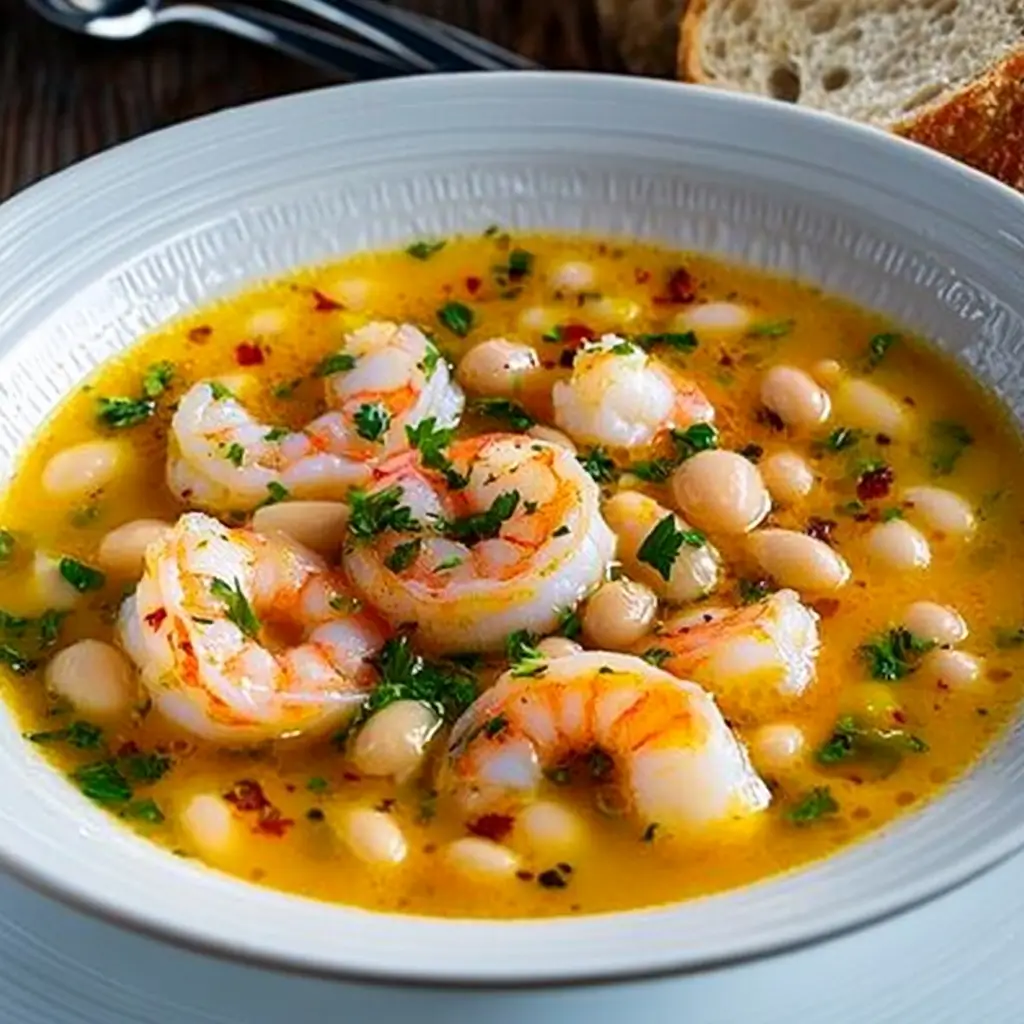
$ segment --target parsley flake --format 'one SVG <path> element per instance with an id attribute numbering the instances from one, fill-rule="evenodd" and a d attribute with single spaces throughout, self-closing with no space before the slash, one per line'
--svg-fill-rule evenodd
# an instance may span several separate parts
<path id="1" fill-rule="evenodd" d="M 348 353 L 335 353 L 324 358 L 318 363 L 313 372 L 314 377 L 320 378 L 343 372 L 351 371 L 356 365 L 356 358 Z"/>
<path id="2" fill-rule="evenodd" d="M 657 523 L 644 539 L 637 553 L 637 560 L 653 567 L 666 582 L 670 579 L 673 566 L 683 546 L 701 547 L 705 542 L 705 536 L 697 530 L 680 530 L 676 527 L 674 514 L 670 513 Z"/>
<path id="3" fill-rule="evenodd" d="M 423 261 L 427 260 L 445 247 L 447 241 L 443 240 L 430 241 L 428 240 L 420 240 L 406 247 L 405 252 L 410 256 L 418 260 Z"/>
<path id="4" fill-rule="evenodd" d="M 81 593 L 102 589 L 106 581 L 105 575 L 99 571 L 68 557 L 60 558 L 58 569 L 61 576 L 67 582 L 77 591 Z"/>
<path id="5" fill-rule="evenodd" d="M 608 483 L 614 481 L 616 468 L 614 462 L 604 449 L 600 447 L 594 447 L 589 452 L 578 454 L 577 459 L 588 474 L 598 483 Z"/>
<path id="6" fill-rule="evenodd" d="M 473 326 L 475 317 L 471 308 L 459 302 L 450 301 L 438 309 L 436 315 L 440 323 L 459 337 L 466 337 Z"/>
<path id="7" fill-rule="evenodd" d="M 911 672 L 918 658 L 933 647 L 935 643 L 915 636 L 905 628 L 892 628 L 859 648 L 860 655 L 867 664 L 872 677 L 877 680 L 896 681 L 903 678 Z"/>
<path id="8" fill-rule="evenodd" d="M 146 369 L 143 379 L 143 394 L 149 398 L 156 398 L 165 392 L 172 382 L 174 375 L 174 365 L 168 361 L 161 361 L 151 365 Z"/>
<path id="9" fill-rule="evenodd" d="M 259 637 L 260 623 L 243 591 L 237 578 L 234 581 L 234 586 L 219 578 L 213 578 L 210 584 L 210 594 L 222 600 L 226 607 L 227 618 L 232 622 L 247 636 L 251 638 Z"/>
<path id="10" fill-rule="evenodd" d="M 97 416 L 101 423 L 112 429 L 124 429 L 136 426 L 150 419 L 156 411 L 156 401 L 148 397 L 137 399 L 122 397 L 99 397 L 97 404 Z"/>
<path id="11" fill-rule="evenodd" d="M 813 823 L 825 817 L 838 813 L 839 805 L 832 795 L 829 787 L 816 787 L 807 794 L 787 812 L 787 818 L 793 824 L 799 826 L 805 826 Z"/>
<path id="12" fill-rule="evenodd" d="M 473 402 L 471 407 L 472 411 L 480 415 L 503 421 L 513 430 L 523 432 L 535 425 L 536 420 L 520 403 L 510 400 L 498 398 L 483 398 Z"/>
<path id="13" fill-rule="evenodd" d="M 381 440 L 390 425 L 391 419 L 390 414 L 381 402 L 362 404 L 354 414 L 353 419 L 357 434 L 364 439 L 373 442 Z"/>

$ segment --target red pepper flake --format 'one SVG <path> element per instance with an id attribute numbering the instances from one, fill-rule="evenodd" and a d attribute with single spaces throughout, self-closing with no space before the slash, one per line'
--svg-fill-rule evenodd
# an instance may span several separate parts
<path id="1" fill-rule="evenodd" d="M 511 832 L 514 824 L 514 817 L 506 815 L 491 813 L 483 815 L 468 825 L 468 829 L 473 835 L 499 842 Z"/>
<path id="2" fill-rule="evenodd" d="M 358 782 L 362 781 L 362 777 L 358 774 L 350 771 L 345 771 L 342 776 L 344 780 L 352 782 Z"/>
<path id="3" fill-rule="evenodd" d="M 694 302 L 696 298 L 696 288 L 691 275 L 685 268 L 678 268 L 670 274 L 666 284 L 666 294 L 655 298 L 655 303 L 666 304 L 688 304 Z"/>
<path id="4" fill-rule="evenodd" d="M 891 445 L 892 439 L 890 436 L 884 433 L 877 433 L 875 437 L 876 443 L 881 446 L 886 446 Z"/>
<path id="5" fill-rule="evenodd" d="M 895 722 L 901 725 L 906 724 L 906 716 L 903 711 L 895 708 L 892 712 L 892 717 Z"/>
<path id="6" fill-rule="evenodd" d="M 198 344 L 205 344 L 209 339 L 213 332 L 213 328 L 207 325 L 202 325 L 189 330 L 188 335 L 189 341 Z"/>
<path id="7" fill-rule="evenodd" d="M 823 598 L 811 603 L 811 607 L 816 611 L 821 618 L 825 619 L 834 617 L 840 609 L 840 600 L 833 598 Z"/>
<path id="8" fill-rule="evenodd" d="M 273 807 L 265 795 L 260 784 L 256 780 L 244 779 L 236 782 L 230 791 L 224 794 L 224 799 L 241 811 L 249 812 L 260 811 Z"/>
<path id="9" fill-rule="evenodd" d="M 181 492 L 181 496 L 184 501 L 190 500 L 193 495 L 193 490 L 190 488 L 186 488 Z"/>
<path id="10" fill-rule="evenodd" d="M 138 744 L 134 741 L 127 741 L 119 746 L 116 751 L 116 757 L 123 758 L 133 757 L 137 755 L 141 752 Z"/>
<path id="11" fill-rule="evenodd" d="M 264 363 L 265 359 L 264 353 L 259 344 L 248 342 L 239 343 L 235 351 L 236 362 L 241 366 L 247 366 L 260 365 Z"/>
<path id="12" fill-rule="evenodd" d="M 575 348 L 581 346 L 583 342 L 591 340 L 595 338 L 595 333 L 592 329 L 585 325 L 577 323 L 570 323 L 561 326 L 559 330 L 559 338 L 565 345 Z"/>
<path id="13" fill-rule="evenodd" d="M 165 608 L 161 607 L 144 616 L 146 623 L 155 631 L 159 631 L 161 625 L 167 617 L 167 612 Z"/>
<path id="14" fill-rule="evenodd" d="M 465 280 L 465 286 L 470 295 L 474 295 L 478 292 L 482 285 L 482 279 L 476 276 L 468 276 Z"/>
<path id="15" fill-rule="evenodd" d="M 649 271 L 641 268 L 634 268 L 634 279 L 637 284 L 646 284 L 650 279 L 651 275 Z"/>
<path id="16" fill-rule="evenodd" d="M 756 418 L 758 422 L 768 426 L 773 430 L 777 431 L 781 431 L 785 429 L 785 424 L 779 415 L 772 410 L 763 407 L 758 410 Z"/>
<path id="17" fill-rule="evenodd" d="M 279 838 L 283 837 L 290 828 L 295 824 L 294 820 L 282 817 L 276 808 L 272 808 L 266 815 L 262 815 L 252 831 Z"/>
<path id="18" fill-rule="evenodd" d="M 805 531 L 806 534 L 826 544 L 833 544 L 832 532 L 838 525 L 835 521 L 818 517 L 811 517 L 808 521 Z"/>
<path id="19" fill-rule="evenodd" d="M 341 310 L 345 307 L 340 303 L 321 292 L 314 289 L 312 293 L 315 301 L 314 307 L 315 311 L 321 312 Z"/>
<path id="20" fill-rule="evenodd" d="M 894 472 L 887 464 L 878 468 L 870 470 L 862 474 L 857 484 L 856 492 L 858 499 L 864 501 L 882 498 L 888 494 L 894 481 Z"/>
<path id="21" fill-rule="evenodd" d="M 1012 677 L 1012 672 L 1006 669 L 993 668 L 988 670 L 986 674 L 987 678 L 994 682 L 1003 682 Z"/>
<path id="22" fill-rule="evenodd" d="M 730 367 L 734 365 L 734 361 L 732 357 L 727 353 L 722 355 L 718 361 L 719 365 L 725 367 Z"/>

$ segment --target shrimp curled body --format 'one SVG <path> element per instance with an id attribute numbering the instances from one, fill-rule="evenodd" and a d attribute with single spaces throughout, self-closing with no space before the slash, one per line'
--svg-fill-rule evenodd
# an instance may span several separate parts
<path id="1" fill-rule="evenodd" d="M 122 604 L 118 626 L 121 643 L 139 668 L 142 681 L 161 713 L 203 739 L 244 743 L 326 729 L 355 712 L 375 680 L 370 661 L 386 640 L 384 628 L 368 615 L 351 611 L 354 603 L 320 558 L 279 535 L 263 536 L 247 530 L 229 529 L 203 513 L 188 513 L 146 551 L 144 572 L 135 593 Z"/>
<path id="2" fill-rule="evenodd" d="M 513 812 L 532 800 L 546 773 L 598 750 L 610 758 L 628 811 L 643 824 L 654 823 L 676 835 L 690 834 L 755 815 L 769 806 L 769 791 L 752 767 L 745 750 L 729 728 L 710 696 L 694 683 L 681 681 L 634 656 L 586 651 L 549 661 L 541 675 L 523 679 L 507 672 L 465 712 L 453 729 L 443 784 L 454 795 L 466 813 Z"/>

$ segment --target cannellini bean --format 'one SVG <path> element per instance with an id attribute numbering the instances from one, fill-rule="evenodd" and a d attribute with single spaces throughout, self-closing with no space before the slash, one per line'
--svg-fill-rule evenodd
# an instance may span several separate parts
<path id="1" fill-rule="evenodd" d="M 513 878 L 519 866 L 519 860 L 515 853 L 502 845 L 485 839 L 474 837 L 466 837 L 451 842 L 444 850 L 444 857 L 450 865 L 465 875 L 479 881 L 496 881 Z"/>
<path id="2" fill-rule="evenodd" d="M 60 611 L 69 611 L 77 606 L 81 601 L 81 595 L 60 573 L 60 560 L 37 551 L 33 557 L 32 578 L 36 598 L 42 606 Z"/>
<path id="3" fill-rule="evenodd" d="M 428 746 L 440 726 L 440 719 L 432 709 L 416 700 L 400 700 L 388 705 L 376 713 L 360 728 L 353 742 L 351 757 L 357 770 L 368 776 L 392 776 L 398 781 L 404 781 L 412 777 L 421 766 Z"/>
<path id="4" fill-rule="evenodd" d="M 759 467 L 762 478 L 773 500 L 781 504 L 794 504 L 808 495 L 813 488 L 815 480 L 813 471 L 806 461 L 796 453 L 788 451 L 781 451 L 768 456 L 761 462 Z"/>
<path id="5" fill-rule="evenodd" d="M 886 391 L 870 382 L 860 379 L 848 379 L 840 383 L 836 389 L 834 403 L 836 418 L 846 425 L 867 430 L 873 433 L 882 433 L 894 439 L 905 437 L 909 418 L 903 405 Z"/>
<path id="6" fill-rule="evenodd" d="M 735 333 L 746 329 L 751 321 L 750 311 L 744 307 L 733 303 L 721 302 L 713 302 L 692 306 L 672 319 L 672 328 L 676 331 L 687 331 L 692 330 L 703 335 L 709 335 L 713 333 Z"/>
<path id="7" fill-rule="evenodd" d="M 48 663 L 45 674 L 46 684 L 51 691 L 69 701 L 78 710 L 85 714 L 97 717 L 114 717 L 126 713 L 130 708 L 138 690 L 132 665 L 119 649 L 107 643 L 92 639 L 85 639 L 72 644 L 58 652 Z"/>
<path id="8" fill-rule="evenodd" d="M 550 284 L 556 289 L 575 292 L 585 291 L 593 289 L 596 279 L 594 268 L 588 263 L 580 261 L 567 261 L 554 269 L 550 276 Z"/>
<path id="9" fill-rule="evenodd" d="M 902 707 L 892 687 L 880 682 L 859 683 L 844 692 L 841 702 L 841 710 L 865 725 L 876 728 L 891 728 L 898 723 L 902 713 Z"/>
<path id="10" fill-rule="evenodd" d="M 933 531 L 951 536 L 964 537 L 972 533 L 976 525 L 976 518 L 973 508 L 963 497 L 947 489 L 929 486 L 919 486 L 906 489 L 903 494 L 903 502 L 909 505 L 908 514 L 917 519 L 927 528 Z"/>
<path id="11" fill-rule="evenodd" d="M 636 302 L 627 298 L 604 297 L 587 305 L 586 309 L 589 315 L 606 325 L 612 327 L 622 327 L 633 323 L 639 316 L 642 310 L 640 305 Z"/>
<path id="12" fill-rule="evenodd" d="M 846 561 L 824 542 L 797 531 L 770 528 L 757 531 L 748 538 L 749 550 L 764 571 L 781 586 L 801 591 L 829 591 L 838 589 L 848 581 L 851 573 Z"/>
<path id="13" fill-rule="evenodd" d="M 526 433 L 537 440 L 560 446 L 575 454 L 577 450 L 575 443 L 565 434 L 560 430 L 542 425 L 536 425 L 529 428 Z"/>
<path id="14" fill-rule="evenodd" d="M 391 816 L 382 812 L 365 808 L 350 811 L 342 820 L 339 827 L 341 837 L 351 852 L 360 860 L 371 865 L 397 865 L 404 861 L 408 852 L 408 846 L 401 829 Z"/>
<path id="15" fill-rule="evenodd" d="M 806 372 L 793 367 L 780 365 L 771 368 L 766 374 L 761 384 L 760 395 L 762 403 L 770 410 L 778 415 L 787 426 L 796 430 L 806 431 L 828 419 L 831 405 L 828 394 Z"/>
<path id="16" fill-rule="evenodd" d="M 341 549 L 344 539 L 350 511 L 348 505 L 340 502 L 324 501 L 286 501 L 257 509 L 253 516 L 252 527 L 258 533 L 283 533 L 304 547 L 329 558 L 335 556 Z"/>
<path id="17" fill-rule="evenodd" d="M 51 496 L 63 499 L 79 499 L 111 482 L 120 470 L 124 457 L 122 445 L 114 440 L 98 440 L 79 444 L 63 450 L 50 458 L 42 472 L 43 489 Z"/>
<path id="18" fill-rule="evenodd" d="M 963 641 L 968 635 L 968 627 L 961 615 L 953 608 L 922 600 L 909 606 L 903 615 L 903 626 L 916 637 L 942 646 L 953 645 Z"/>
<path id="19" fill-rule="evenodd" d="M 178 820 L 192 844 L 203 854 L 209 857 L 222 857 L 237 848 L 241 839 L 241 829 L 229 805 L 221 796 L 209 792 L 192 796 L 178 814 Z"/>
<path id="20" fill-rule="evenodd" d="M 948 649 L 936 649 L 925 655 L 919 666 L 917 676 L 936 685 L 955 690 L 971 689 L 979 685 L 982 681 L 983 662 L 978 658 L 964 651 Z"/>
<path id="21" fill-rule="evenodd" d="M 460 362 L 456 371 L 456 378 L 468 391 L 485 396 L 507 396 L 521 389 L 531 376 L 539 367 L 539 359 L 534 349 L 526 345 L 510 342 L 502 338 L 496 338 L 477 344 L 467 352 Z"/>
<path id="22" fill-rule="evenodd" d="M 648 631 L 655 618 L 658 602 L 656 594 L 644 584 L 624 578 L 603 583 L 586 602 L 582 617 L 583 635 L 592 646 L 602 649 L 625 651 L 636 644 Z"/>
<path id="23" fill-rule="evenodd" d="M 541 640 L 537 645 L 537 649 L 544 658 L 553 660 L 558 658 L 567 657 L 580 653 L 583 649 L 581 645 L 565 637 L 552 636 Z"/>
<path id="24" fill-rule="evenodd" d="M 145 552 L 150 545 L 160 539 L 171 527 L 166 521 L 150 519 L 140 519 L 128 522 L 108 532 L 100 543 L 97 560 L 100 567 L 110 575 L 123 578 L 138 578 L 142 575 Z"/>
<path id="25" fill-rule="evenodd" d="M 707 542 L 699 547 L 684 544 L 673 562 L 668 581 L 648 563 L 639 561 L 638 555 L 644 541 L 659 522 L 672 513 L 649 496 L 637 491 L 620 491 L 605 502 L 602 511 L 606 521 L 618 537 L 618 556 L 631 577 L 643 583 L 664 599 L 679 603 L 696 599 L 712 592 L 719 580 L 721 560 L 717 550 Z M 687 531 L 691 528 L 680 516 L 673 515 L 674 525 L 677 531 Z"/>
<path id="26" fill-rule="evenodd" d="M 866 542 L 869 555 L 873 561 L 889 569 L 896 570 L 907 570 L 927 567 L 932 559 L 927 539 L 915 527 L 900 518 L 888 522 L 875 525 L 867 535 Z"/>
<path id="27" fill-rule="evenodd" d="M 514 836 L 515 840 L 530 852 L 554 857 L 567 856 L 577 851 L 585 840 L 585 831 L 583 823 L 577 815 L 560 804 L 550 801 L 537 801 L 524 808 L 517 817 Z"/>
<path id="28" fill-rule="evenodd" d="M 702 451 L 684 462 L 673 474 L 671 484 L 674 497 L 683 514 L 698 526 L 709 531 L 731 534 L 740 534 L 753 530 L 770 511 L 771 501 L 757 468 L 739 453 L 723 450 Z"/>
<path id="29" fill-rule="evenodd" d="M 751 757 L 758 770 L 770 773 L 789 770 L 799 764 L 805 756 L 807 745 L 806 736 L 800 727 L 791 723 L 780 722 L 766 725 L 759 728 L 751 735 L 749 744 Z"/>
<path id="30" fill-rule="evenodd" d="M 841 380 L 844 371 L 842 365 L 834 359 L 826 359 L 816 362 L 811 369 L 811 375 L 821 386 L 830 387 L 835 385 Z"/>

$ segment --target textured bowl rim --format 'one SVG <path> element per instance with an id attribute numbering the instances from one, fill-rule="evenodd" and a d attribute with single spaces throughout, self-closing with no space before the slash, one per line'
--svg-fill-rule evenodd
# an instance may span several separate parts
<path id="1" fill-rule="evenodd" d="M 1024 847 L 1024 820 L 939 869 L 922 874 L 910 884 L 826 917 L 815 928 L 778 928 L 771 936 L 738 936 L 730 951 L 684 957 L 662 946 L 643 952 L 643 937 L 632 928 L 653 915 L 643 911 L 538 921 L 486 922 L 415 918 L 339 910 L 335 918 L 339 931 L 385 917 L 392 935 L 420 932 L 428 944 L 442 944 L 455 937 L 479 947 L 481 962 L 470 967 L 427 959 L 413 965 L 391 964 L 378 955 L 355 960 L 328 950 L 301 951 L 285 932 L 252 936 L 243 923 L 218 922 L 216 928 L 198 926 L 184 909 L 173 919 L 116 892 L 105 891 L 35 854 L 43 851 L 27 833 L 10 836 L 0 828 L 0 862 L 29 885 L 70 905 L 135 930 L 197 950 L 290 971 L 389 983 L 505 987 L 593 983 L 698 971 L 776 954 L 860 928 L 918 905 L 970 880 Z M 753 97 L 671 83 L 584 73 L 517 72 L 443 76 L 335 87 L 260 102 L 159 131 L 95 156 L 28 189 L 0 207 L 0 237 L 14 240 L 0 255 L 0 265 L 18 260 L 21 248 L 31 246 L 31 219 L 49 203 L 131 164 L 153 164 L 221 131 L 228 135 L 254 125 L 268 126 L 314 110 L 327 111 L 365 103 L 381 105 L 415 91 L 434 98 L 472 103 L 478 91 L 515 102 L 543 90 L 653 104 L 680 116 L 679 136 L 686 137 L 685 114 L 698 110 L 727 122 L 731 115 L 752 110 L 782 135 L 815 135 L 847 153 L 884 160 L 911 181 L 928 180 L 995 209 L 989 220 L 994 234 L 1002 221 L 1024 220 L 1024 198 L 978 172 L 887 133 L 824 114 Z M 299 897 L 275 896 L 226 878 L 217 887 L 227 887 L 258 917 L 270 906 L 278 916 L 313 904 Z M 508 965 L 501 960 L 501 937 L 516 934 L 534 944 L 530 962 Z M 566 955 L 567 949 L 612 924 L 613 948 Z M 654 909 L 667 919 L 692 903 Z M 173 879 L 188 886 L 188 875 L 177 871 Z"/>

